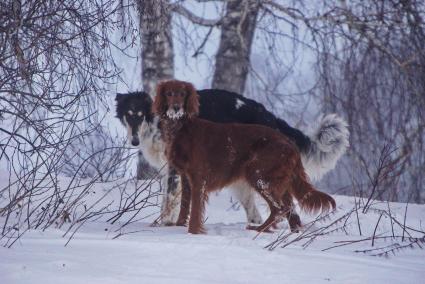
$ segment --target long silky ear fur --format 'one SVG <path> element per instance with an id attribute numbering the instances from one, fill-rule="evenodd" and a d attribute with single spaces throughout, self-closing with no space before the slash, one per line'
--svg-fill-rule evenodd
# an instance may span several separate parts
<path id="1" fill-rule="evenodd" d="M 122 100 L 125 96 L 125 94 L 117 93 L 116 96 L 115 100 L 118 102 L 118 101 Z"/>
<path id="2" fill-rule="evenodd" d="M 163 94 L 163 87 L 164 83 L 159 83 L 156 88 L 156 94 L 152 107 L 152 111 L 153 113 L 158 115 L 161 116 L 167 111 L 167 104 L 165 96 Z"/>
<path id="3" fill-rule="evenodd" d="M 197 116 L 199 112 L 199 98 L 195 88 L 194 87 L 191 83 L 185 82 L 186 95 L 185 110 L 186 113 L 189 118 L 194 117 L 192 116 Z"/>

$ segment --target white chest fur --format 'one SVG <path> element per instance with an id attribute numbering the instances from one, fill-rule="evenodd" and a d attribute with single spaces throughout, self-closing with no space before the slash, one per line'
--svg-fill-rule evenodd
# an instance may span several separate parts
<path id="1" fill-rule="evenodd" d="M 152 123 L 143 122 L 139 129 L 139 136 L 140 142 L 139 147 L 148 163 L 154 167 L 158 170 L 161 170 L 165 166 L 167 162 L 166 158 L 164 154 L 165 150 L 165 145 L 158 127 L 158 119 L 159 118 L 155 117 Z"/>

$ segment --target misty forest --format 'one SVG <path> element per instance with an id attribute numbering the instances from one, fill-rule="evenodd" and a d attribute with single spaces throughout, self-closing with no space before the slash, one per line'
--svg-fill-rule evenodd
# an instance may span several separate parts
<path id="1" fill-rule="evenodd" d="M 334 0 L 326 1 L 254 0 L 3 0 L 0 4 L 0 273 L 0 283 L 209 283 L 329 283 L 418 283 L 424 277 L 425 215 L 425 2 L 417 0 Z M 165 216 L 170 205 L 179 213 L 184 179 L 165 162 L 153 165 L 142 142 L 135 144 L 132 138 L 143 135 L 142 126 L 133 129 L 127 116 L 132 110 L 121 110 L 119 103 L 144 91 L 149 102 L 156 99 L 158 83 L 174 79 L 189 82 L 198 90 L 224 90 L 250 99 L 232 105 L 236 111 L 252 100 L 262 105 L 274 119 L 283 120 L 292 128 L 299 130 L 313 143 L 304 155 L 318 153 L 315 159 L 324 163 L 333 144 L 344 144 L 333 164 L 319 177 L 309 179 L 313 187 L 336 200 L 336 209 L 318 214 L 302 211 L 302 200 L 294 199 L 294 208 L 301 216 L 301 230 L 293 230 L 285 218 L 274 226 L 271 233 L 245 230 L 251 219 L 247 204 L 230 189 L 210 193 L 203 222 L 207 230 L 203 235 L 188 234 L 186 226 L 176 226 L 176 217 Z M 251 198 L 260 220 L 265 220 L 270 211 L 265 199 L 253 192 Z M 345 127 L 337 138 L 320 128 Z M 218 120 L 226 115 L 226 109 L 218 106 Z M 323 125 L 327 118 L 335 118 L 336 124 Z M 299 147 L 308 177 L 307 163 Z"/>

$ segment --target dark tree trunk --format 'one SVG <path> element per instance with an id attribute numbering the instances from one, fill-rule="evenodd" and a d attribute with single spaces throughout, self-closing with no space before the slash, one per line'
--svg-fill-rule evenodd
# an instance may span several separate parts
<path id="1" fill-rule="evenodd" d="M 227 0 L 226 12 L 221 25 L 221 35 L 219 47 L 216 57 L 215 73 L 213 79 L 212 87 L 232 91 L 243 94 L 248 73 L 251 47 L 255 30 L 257 17 L 259 9 L 259 1 L 255 0 Z"/>

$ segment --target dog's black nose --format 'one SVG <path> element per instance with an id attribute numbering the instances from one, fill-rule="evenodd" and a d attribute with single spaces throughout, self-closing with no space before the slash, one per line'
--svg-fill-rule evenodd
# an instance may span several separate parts
<path id="1" fill-rule="evenodd" d="M 173 106 L 174 111 L 177 112 L 180 110 L 180 105 L 177 105 L 177 104 Z"/>
<path id="2" fill-rule="evenodd" d="M 132 145 L 134 146 L 138 146 L 139 144 L 139 139 L 137 137 L 133 136 L 131 142 Z"/>

